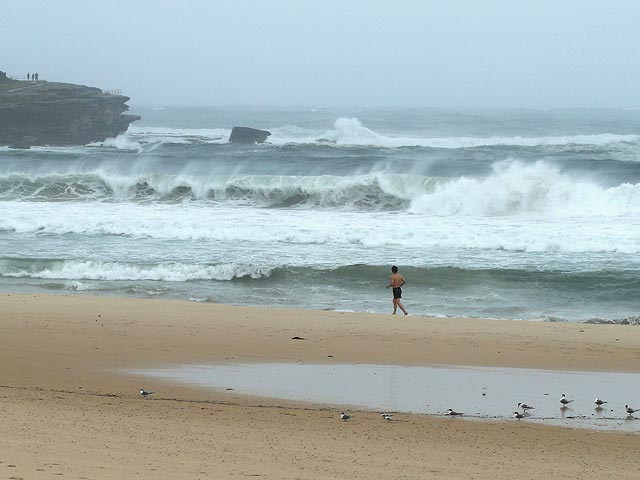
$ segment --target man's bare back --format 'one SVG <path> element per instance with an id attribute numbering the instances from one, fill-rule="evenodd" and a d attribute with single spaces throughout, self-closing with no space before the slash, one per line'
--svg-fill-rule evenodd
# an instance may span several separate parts
<path id="1" fill-rule="evenodd" d="M 406 282 L 403 276 L 398 273 L 393 273 L 390 278 L 390 282 L 389 286 L 395 288 L 400 287 L 406 283 Z"/>

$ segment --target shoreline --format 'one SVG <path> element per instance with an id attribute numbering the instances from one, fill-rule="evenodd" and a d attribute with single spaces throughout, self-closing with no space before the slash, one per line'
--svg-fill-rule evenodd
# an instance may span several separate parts
<path id="1" fill-rule="evenodd" d="M 207 390 L 166 382 L 158 399 L 142 399 L 137 393 L 141 381 L 119 370 L 190 364 L 279 362 L 482 366 L 606 372 L 640 372 L 640 329 L 634 326 L 442 318 L 233 306 L 194 302 L 105 297 L 12 294 L 0 296 L 0 418 L 6 425 L 0 444 L 0 471 L 7 464 L 17 465 L 11 473 L 27 474 L 47 463 L 72 474 L 101 478 L 131 478 L 131 468 L 145 478 L 192 478 L 201 472 L 221 477 L 253 471 L 258 464 L 264 478 L 396 478 L 401 467 L 409 478 L 437 475 L 444 478 L 511 478 L 524 468 L 536 473 L 568 475 L 595 471 L 632 479 L 638 468 L 623 454 L 637 443 L 637 434 L 570 429 L 529 423 L 459 421 L 427 415 L 406 415 L 391 428 L 373 412 L 359 412 L 353 422 L 338 422 L 334 408 Z M 353 451 L 377 460 L 335 464 L 333 460 Z M 450 449 L 469 448 L 461 463 L 450 458 Z M 221 463 L 201 452 L 224 451 L 228 461 Z M 154 432 L 138 445 L 136 429 Z M 103 468 L 97 470 L 85 455 L 92 451 Z M 524 455 L 506 466 L 505 455 Z M 428 461 L 424 457 L 425 447 L 432 453 Z M 436 437 L 425 436 L 425 432 L 438 432 Z M 306 341 L 291 340 L 298 335 Z"/>

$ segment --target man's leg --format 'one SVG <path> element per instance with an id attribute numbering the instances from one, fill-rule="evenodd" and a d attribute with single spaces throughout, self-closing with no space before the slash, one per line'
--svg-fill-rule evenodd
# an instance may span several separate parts
<path id="1" fill-rule="evenodd" d="M 406 309 L 404 308 L 403 304 L 402 304 L 400 299 L 397 299 L 395 303 L 396 303 L 399 308 L 403 311 L 404 315 L 408 315 L 408 313 Z"/>
<path id="2" fill-rule="evenodd" d="M 394 297 L 392 301 L 393 303 L 393 314 L 395 315 L 397 311 L 397 299 L 395 298 Z"/>

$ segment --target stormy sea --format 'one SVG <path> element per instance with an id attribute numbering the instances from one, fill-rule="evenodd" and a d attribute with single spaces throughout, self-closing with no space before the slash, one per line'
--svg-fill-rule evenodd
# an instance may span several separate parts
<path id="1" fill-rule="evenodd" d="M 196 108 L 133 108 L 144 117 L 120 137 L 81 147 L 39 147 L 28 150 L 0 149 L 0 293 L 63 293 L 167 298 L 245 305 L 281 306 L 346 311 L 391 312 L 391 292 L 385 289 L 392 264 L 407 278 L 403 301 L 411 314 L 558 321 L 624 321 L 640 312 L 640 110 L 520 110 Z M 227 142 L 233 124 L 268 129 L 272 134 L 263 145 L 234 145 Z"/>

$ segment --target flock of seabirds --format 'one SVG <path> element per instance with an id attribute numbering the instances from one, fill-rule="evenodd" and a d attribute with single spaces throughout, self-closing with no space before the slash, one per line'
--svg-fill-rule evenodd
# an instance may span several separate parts
<path id="1" fill-rule="evenodd" d="M 527 417 L 529 410 L 534 410 L 534 407 L 520 401 L 517 405 L 519 410 L 513 412 L 512 417 L 520 420 Z M 573 398 L 569 400 L 563 392 L 559 401 L 561 405 L 560 409 L 566 409 L 570 403 L 574 402 Z M 609 403 L 597 397 L 594 402 L 596 410 L 602 410 L 604 404 Z M 463 412 L 458 412 L 450 408 L 449 408 L 445 414 L 447 416 L 462 416 L 466 414 Z M 640 412 L 640 409 L 635 409 L 625 404 L 625 410 L 628 416 L 632 417 L 635 412 Z M 393 414 L 382 412 L 380 414 L 383 419 L 387 421 L 395 421 Z M 341 411 L 340 418 L 344 421 L 349 420 L 352 416 Z"/>
<path id="2" fill-rule="evenodd" d="M 513 412 L 512 417 L 520 420 L 527 417 L 529 411 L 536 409 L 534 407 L 522 402 L 517 403 L 518 410 Z M 563 392 L 559 401 L 561 405 L 560 409 L 568 408 L 568 405 L 575 401 L 572 399 L 568 399 Z M 596 397 L 594 402 L 596 410 L 602 410 L 604 404 L 609 403 Z M 396 421 L 393 414 L 383 412 L 379 414 L 386 421 Z M 640 409 L 635 409 L 625 404 L 625 409 L 628 416 L 633 416 L 633 414 L 640 411 Z M 449 408 L 445 415 L 450 416 L 462 416 L 466 413 L 454 411 L 453 409 Z M 141 388 L 138 393 L 145 398 L 156 392 L 146 390 Z M 341 412 L 340 415 L 341 420 L 346 421 L 353 417 L 345 412 Z"/>

